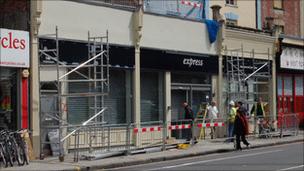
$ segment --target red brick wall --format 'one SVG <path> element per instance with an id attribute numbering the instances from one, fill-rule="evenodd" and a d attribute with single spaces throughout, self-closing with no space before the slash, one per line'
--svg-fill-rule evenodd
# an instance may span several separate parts
<path id="1" fill-rule="evenodd" d="M 266 23 L 266 19 L 265 18 L 270 16 L 276 18 L 282 18 L 285 24 L 284 27 L 284 34 L 287 35 L 300 36 L 300 0 L 283 0 L 283 10 L 274 9 L 273 6 L 273 0 L 261 0 L 262 2 L 261 1 L 262 10 L 261 8 L 262 25 L 264 29 L 264 27 Z"/>
<path id="2" fill-rule="evenodd" d="M 0 0 L 0 28 L 4 28 L 20 30 L 29 30 L 29 26 L 30 2 L 29 0 Z"/>

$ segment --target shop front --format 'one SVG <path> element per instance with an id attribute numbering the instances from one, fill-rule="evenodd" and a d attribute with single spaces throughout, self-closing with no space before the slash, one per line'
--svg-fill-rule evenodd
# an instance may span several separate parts
<path id="1" fill-rule="evenodd" d="M 304 58 L 303 47 L 293 46 L 289 44 L 283 44 L 281 47 L 281 53 L 277 55 L 277 109 L 279 117 L 295 114 L 298 116 L 301 125 L 304 125 L 304 105 L 303 107 L 304 101 Z"/>
<path id="2" fill-rule="evenodd" d="M 28 92 L 29 94 L 28 78 L 29 74 L 28 70 L 29 66 L 29 33 L 25 31 L 21 31 L 5 29 L 0 28 L 0 33 L 0 129 L 6 129 L 15 130 L 23 128 L 29 128 L 29 107 L 29 99 Z"/>
<path id="3" fill-rule="evenodd" d="M 142 103 L 149 101 L 150 106 L 155 106 L 152 104 L 155 104 L 152 99 L 158 100 L 158 106 L 155 110 L 157 111 L 159 120 L 163 119 L 164 110 L 168 107 L 171 109 L 171 121 L 173 122 L 185 119 L 184 113 L 183 102 L 187 102 L 192 108 L 195 114 L 199 111 L 201 105 L 208 103 L 212 100 L 214 89 L 212 83 L 212 78 L 218 74 L 218 58 L 214 56 L 202 54 L 194 54 L 183 52 L 150 49 L 142 48 L 141 51 L 141 65 L 142 71 L 141 88 L 145 91 L 141 91 L 141 97 Z M 146 73 L 154 73 L 158 73 L 158 79 L 154 79 L 154 84 L 144 80 L 153 80 L 148 77 L 145 77 Z M 163 105 L 166 98 L 170 98 L 171 105 L 165 107 Z M 146 117 L 143 115 L 154 115 L 154 112 L 147 113 L 142 111 L 142 118 Z M 165 91 L 170 91 L 171 97 L 165 97 Z M 163 82 L 168 82 L 168 78 L 171 84 L 164 86 Z M 149 90 L 154 90 L 155 93 L 149 93 Z M 141 106 L 142 110 L 146 110 L 144 106 Z M 158 89 L 155 89 L 155 85 L 158 85 Z M 165 78 L 166 73 L 170 76 Z M 152 97 L 157 96 L 159 97 Z"/>

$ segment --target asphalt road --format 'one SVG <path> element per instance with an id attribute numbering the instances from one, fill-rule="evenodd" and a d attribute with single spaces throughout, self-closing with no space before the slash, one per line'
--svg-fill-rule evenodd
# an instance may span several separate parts
<path id="1" fill-rule="evenodd" d="M 112 170 L 142 170 L 149 171 L 156 170 L 154 171 L 170 170 L 174 171 L 179 170 L 279 170 L 283 171 L 287 170 L 296 171 L 304 171 L 304 146 L 303 142 L 299 143 L 295 143 L 283 145 L 274 146 L 262 148 L 250 149 L 241 151 L 237 151 L 225 153 L 219 153 L 215 154 L 196 157 L 175 160 L 162 162 L 152 163 L 127 167 L 111 169 Z"/>

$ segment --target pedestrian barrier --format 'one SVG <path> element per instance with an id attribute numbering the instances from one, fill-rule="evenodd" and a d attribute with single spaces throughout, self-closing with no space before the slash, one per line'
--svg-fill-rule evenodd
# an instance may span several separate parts
<path id="1" fill-rule="evenodd" d="M 224 127 L 225 125 L 224 119 L 220 118 L 216 119 L 212 119 L 214 120 L 206 119 L 196 119 L 196 129 L 194 131 L 195 137 L 200 137 L 197 139 L 203 140 L 201 139 L 206 139 L 206 135 L 210 135 L 211 140 L 212 139 L 215 138 L 219 135 L 219 131 L 215 129 L 217 129 L 219 127 Z M 211 129 L 206 129 L 209 128 Z"/>
<path id="2" fill-rule="evenodd" d="M 163 128 L 165 127 L 163 121 L 152 121 L 150 122 L 141 122 L 140 124 L 140 128 L 136 128 L 134 129 L 136 138 L 135 137 L 136 143 L 138 148 L 143 148 L 151 146 L 162 145 L 162 144 L 165 139 L 165 133 Z"/>
<path id="3" fill-rule="evenodd" d="M 134 133 L 143 132 L 148 132 L 161 131 L 161 127 L 159 126 L 155 126 L 157 127 L 147 127 L 139 129 L 140 128 L 134 128 Z"/>
<path id="4" fill-rule="evenodd" d="M 280 136 L 282 137 L 288 135 L 296 135 L 298 134 L 299 126 L 299 118 L 297 114 L 295 113 L 291 113 L 293 114 L 287 114 L 279 115 L 278 118 L 278 128 L 280 131 Z"/>
<path id="5" fill-rule="evenodd" d="M 180 125 L 171 125 L 169 126 L 169 130 L 175 130 L 186 129 L 190 129 L 191 128 L 191 124 L 182 124 Z"/>
<path id="6" fill-rule="evenodd" d="M 191 139 L 193 134 L 192 133 L 193 121 L 190 119 L 182 119 L 178 120 L 174 120 L 169 124 L 168 129 L 170 132 L 171 137 L 172 137 L 178 140 L 189 140 Z"/>
<path id="7" fill-rule="evenodd" d="M 85 126 L 80 127 L 73 135 L 70 136 L 67 142 L 67 147 L 70 152 L 74 152 L 74 160 L 75 162 L 79 161 L 80 156 L 87 159 L 93 159 L 97 156 L 103 153 L 109 153 L 127 151 L 134 147 L 134 145 L 131 140 L 134 133 L 132 130 L 134 129 L 134 125 L 130 124 L 111 124 L 97 123 L 93 123 Z M 66 129 L 74 130 L 79 126 L 71 126 Z"/>
<path id="8" fill-rule="evenodd" d="M 190 120 L 177 120 L 169 123 L 161 121 L 149 122 L 143 122 L 139 124 L 115 124 L 91 123 L 81 127 L 70 136 L 66 144 L 70 152 L 74 152 L 74 160 L 77 161 L 81 158 L 91 159 L 101 154 L 104 155 L 109 153 L 116 154 L 126 154 L 133 153 L 133 151 L 155 147 L 165 149 L 168 138 L 173 137 L 178 140 L 176 143 L 183 143 L 190 137 L 186 135 L 190 134 L 192 139 L 200 138 L 197 139 L 204 139 L 210 135 L 215 137 L 218 138 L 216 134 L 218 134 L 220 129 L 224 131 L 226 127 L 225 120 L 221 118 L 212 120 L 196 118 L 194 121 Z M 291 132 L 296 136 L 298 125 L 297 114 L 292 114 L 278 117 L 278 121 L 275 117 L 270 116 L 262 118 L 248 118 L 248 120 L 255 122 L 256 129 L 257 133 L 251 133 L 249 136 L 253 138 L 272 138 L 275 134 L 279 136 L 284 136 Z M 75 128 L 79 128 L 79 125 L 66 127 L 66 131 L 75 130 Z M 279 127 L 275 129 L 277 123 Z"/>
<path id="9" fill-rule="evenodd" d="M 225 125 L 224 122 L 215 122 L 213 123 L 198 123 L 197 126 L 198 128 L 202 128 L 217 127 L 221 127 Z"/>

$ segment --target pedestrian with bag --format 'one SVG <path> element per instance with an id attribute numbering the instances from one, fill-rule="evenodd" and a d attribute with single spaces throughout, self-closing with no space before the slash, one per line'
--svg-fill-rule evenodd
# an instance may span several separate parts
<path id="1" fill-rule="evenodd" d="M 248 123 L 246 117 L 246 112 L 243 108 L 239 108 L 237 111 L 237 114 L 235 118 L 234 127 L 234 135 L 236 135 L 236 150 L 242 150 L 240 142 L 241 140 L 247 147 L 248 148 L 250 144 L 249 145 L 248 141 L 247 141 L 245 136 L 248 135 Z"/>

